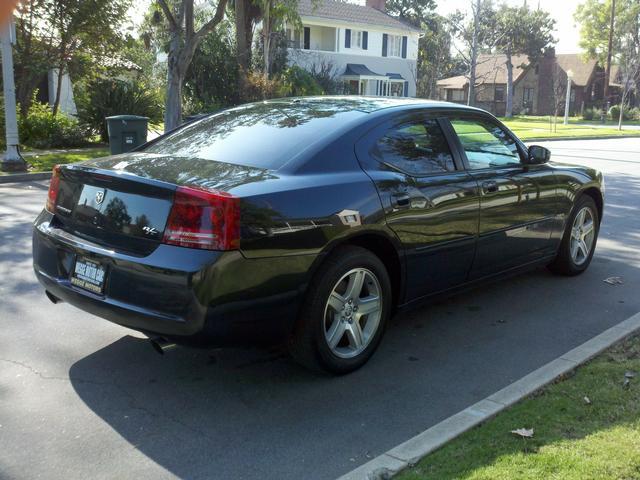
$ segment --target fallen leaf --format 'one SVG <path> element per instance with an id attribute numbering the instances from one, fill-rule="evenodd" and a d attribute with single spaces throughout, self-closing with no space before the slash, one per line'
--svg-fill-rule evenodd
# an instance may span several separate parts
<path id="1" fill-rule="evenodd" d="M 591 401 L 589 398 L 590 397 L 585 396 L 584 398 L 583 396 L 584 403 L 588 405 L 591 405 L 592 402 Z"/>
<path id="2" fill-rule="evenodd" d="M 622 278 L 623 277 L 610 277 L 606 279 L 605 278 L 604 282 L 610 285 L 614 285 L 612 286 L 618 285 L 622 285 L 624 282 Z"/>
<path id="3" fill-rule="evenodd" d="M 534 435 L 534 430 L 532 429 L 528 429 L 522 428 L 515 430 L 511 431 L 511 433 L 524 438 L 532 438 Z"/>
<path id="4" fill-rule="evenodd" d="M 636 377 L 636 373 L 631 371 L 627 371 L 626 373 L 625 371 L 625 378 L 631 379 Z"/>

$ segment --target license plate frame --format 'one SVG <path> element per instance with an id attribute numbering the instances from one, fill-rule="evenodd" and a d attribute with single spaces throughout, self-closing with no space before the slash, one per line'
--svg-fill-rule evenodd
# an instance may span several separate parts
<path id="1" fill-rule="evenodd" d="M 76 258 L 70 278 L 71 284 L 81 289 L 97 295 L 103 295 L 107 272 L 107 268 L 99 262 L 80 256 Z"/>

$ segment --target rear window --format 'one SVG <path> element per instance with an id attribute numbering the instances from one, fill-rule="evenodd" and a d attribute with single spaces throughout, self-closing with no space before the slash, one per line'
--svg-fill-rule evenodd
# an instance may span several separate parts
<path id="1" fill-rule="evenodd" d="M 268 102 L 235 108 L 195 122 L 158 141 L 145 149 L 146 152 L 196 158 L 275 170 L 281 167 L 297 153 L 332 132 L 341 123 L 363 115 L 362 111 L 356 110 L 357 106 L 349 102 L 300 102 Z"/>

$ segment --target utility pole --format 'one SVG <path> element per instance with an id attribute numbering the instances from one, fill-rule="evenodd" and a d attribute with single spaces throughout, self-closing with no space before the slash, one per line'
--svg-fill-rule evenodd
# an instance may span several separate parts
<path id="1" fill-rule="evenodd" d="M 477 69 L 479 24 L 481 4 L 481 0 L 477 0 L 475 8 L 472 5 L 472 10 L 474 14 L 474 22 L 470 66 L 469 84 L 467 104 L 470 106 L 475 106 L 475 97 L 476 95 L 475 88 Z"/>
<path id="2" fill-rule="evenodd" d="M 9 16 L 9 21 L 5 24 L 0 26 L 0 38 L 2 57 L 2 70 L 4 101 L 5 115 L 6 151 L 2 158 L 0 165 L 0 169 L 4 171 L 27 171 L 27 165 L 25 161 L 21 156 L 19 152 L 19 141 L 17 121 L 15 90 L 12 50 L 12 18 Z"/>
<path id="3" fill-rule="evenodd" d="M 571 95 L 572 79 L 574 74 L 572 70 L 567 70 L 567 80 L 566 97 L 565 106 L 564 125 L 569 125 L 569 119 L 571 99 Z"/>
<path id="4" fill-rule="evenodd" d="M 603 112 L 602 121 L 605 121 L 609 105 L 609 89 L 611 70 L 612 56 L 615 22 L 616 0 L 612 0 L 611 14 L 609 35 L 608 44 L 607 60 L 604 83 L 603 102 Z"/>

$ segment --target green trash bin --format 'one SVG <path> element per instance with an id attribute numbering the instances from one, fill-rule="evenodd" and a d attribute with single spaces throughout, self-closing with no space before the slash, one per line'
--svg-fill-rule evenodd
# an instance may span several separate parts
<path id="1" fill-rule="evenodd" d="M 110 153 L 113 154 L 125 153 L 146 142 L 149 117 L 130 115 L 119 115 L 106 118 L 108 130 Z"/>

